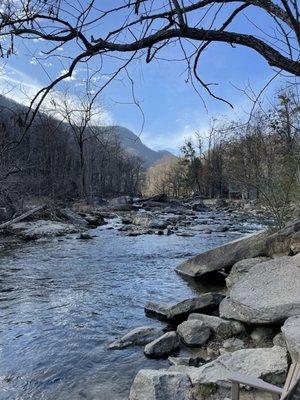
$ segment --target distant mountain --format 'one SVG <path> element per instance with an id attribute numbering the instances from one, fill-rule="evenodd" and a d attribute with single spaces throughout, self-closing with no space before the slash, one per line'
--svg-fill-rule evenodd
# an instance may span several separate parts
<path id="1" fill-rule="evenodd" d="M 120 138 L 121 142 L 126 149 L 133 152 L 143 158 L 145 162 L 145 166 L 148 167 L 152 165 L 166 156 L 175 157 L 173 154 L 166 150 L 156 151 L 151 149 L 144 144 L 139 137 L 130 130 L 124 127 L 120 126 L 112 126 L 107 128 Z"/>
<path id="2" fill-rule="evenodd" d="M 166 156 L 175 157 L 173 154 L 168 151 L 164 150 L 158 151 L 153 150 L 148 147 L 141 141 L 139 137 L 130 130 L 124 127 L 115 125 L 117 126 L 98 127 L 100 130 L 107 131 L 119 137 L 124 147 L 127 151 L 135 153 L 143 159 L 145 167 L 149 167 Z M 7 109 L 8 113 L 6 117 L 9 117 L 10 115 L 9 111 L 13 111 L 18 113 L 25 113 L 28 108 L 22 104 L 18 103 L 13 100 L 2 95 L 0 95 L 0 106 L 2 109 L 2 114 L 1 119 L 6 118 L 3 114 L 3 110 Z M 37 114 L 42 117 L 42 113 Z"/>

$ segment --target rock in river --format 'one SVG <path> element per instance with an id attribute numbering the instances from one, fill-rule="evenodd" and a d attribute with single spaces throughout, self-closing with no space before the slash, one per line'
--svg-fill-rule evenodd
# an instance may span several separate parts
<path id="1" fill-rule="evenodd" d="M 290 354 L 292 358 L 293 362 L 300 362 L 300 315 L 297 316 L 288 318 L 281 329 L 283 334 Z"/>
<path id="2" fill-rule="evenodd" d="M 171 353 L 179 347 L 179 341 L 176 332 L 172 331 L 166 333 L 160 337 L 151 342 L 146 345 L 144 351 L 145 355 L 151 358 L 158 358 L 163 357 L 170 354 Z"/>
<path id="3" fill-rule="evenodd" d="M 180 324 L 177 328 L 177 332 L 184 344 L 191 347 L 195 347 L 200 346 L 204 344 L 208 341 L 210 334 L 211 329 L 207 326 L 200 320 L 188 320 Z"/>
<path id="4" fill-rule="evenodd" d="M 220 315 L 225 318 L 238 320 L 254 324 L 265 324 L 283 321 L 289 317 L 300 314 L 300 253 L 292 257 L 285 256 L 274 259 L 257 265 L 250 270 L 244 278 L 233 286 L 230 292 L 229 297 L 223 300 L 220 305 Z"/>
<path id="5" fill-rule="evenodd" d="M 158 338 L 163 334 L 162 330 L 158 328 L 149 326 L 144 326 L 142 327 L 138 327 L 130 331 L 123 336 L 119 338 L 108 346 L 109 349 L 121 349 L 125 348 L 129 346 L 138 345 L 145 345 Z"/>
<path id="6" fill-rule="evenodd" d="M 191 388 L 191 383 L 187 375 L 183 373 L 174 371 L 174 372 L 166 370 L 150 370 L 144 369 L 139 371 L 135 378 L 130 391 L 129 400 L 187 400 L 191 399 L 189 392 Z"/>
<path id="7" fill-rule="evenodd" d="M 210 292 L 212 293 L 206 293 L 195 298 L 187 299 L 175 304 L 171 304 L 162 302 L 158 302 L 150 301 L 146 303 L 145 308 L 145 313 L 150 316 L 154 315 L 161 319 L 168 320 L 176 319 L 180 319 L 188 315 L 193 312 L 197 311 L 201 311 L 217 307 L 222 300 L 226 297 L 222 294 Z"/>
<path id="8" fill-rule="evenodd" d="M 67 234 L 80 232 L 82 229 L 72 224 L 64 223 L 55 221 L 43 220 L 36 220 L 38 221 L 26 222 L 22 222 L 16 223 L 10 226 L 10 231 L 23 239 L 28 240 L 33 240 L 38 239 L 44 237 L 48 237 L 61 236 Z"/>
<path id="9" fill-rule="evenodd" d="M 230 267 L 242 259 L 257 257 L 264 254 L 267 235 L 269 234 L 265 231 L 259 231 L 259 232 L 249 235 L 216 248 L 200 254 L 184 262 L 175 269 L 180 274 L 197 278 L 210 272 L 219 270 L 226 267 Z"/>

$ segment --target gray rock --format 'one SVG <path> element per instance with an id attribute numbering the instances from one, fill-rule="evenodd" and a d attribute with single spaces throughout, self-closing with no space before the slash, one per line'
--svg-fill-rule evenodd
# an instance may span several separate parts
<path id="1" fill-rule="evenodd" d="M 160 337 L 164 333 L 161 329 L 149 326 L 144 326 L 142 327 L 138 327 L 130 331 L 112 343 L 107 347 L 110 349 L 122 349 L 134 345 L 145 345 Z"/>
<path id="2" fill-rule="evenodd" d="M 23 239 L 28 240 L 33 240 L 45 237 L 49 237 L 60 236 L 72 233 L 76 233 L 81 231 L 81 228 L 72 224 L 64 223 L 55 221 L 43 220 L 36 220 L 38 221 L 26 222 L 21 222 L 13 224 L 9 228 L 10 231 Z"/>
<path id="3" fill-rule="evenodd" d="M 59 217 L 74 225 L 78 225 L 83 227 L 84 228 L 88 227 L 87 226 L 87 221 L 80 215 L 68 208 L 64 208 L 59 210 Z"/>
<path id="4" fill-rule="evenodd" d="M 251 335 L 250 335 L 253 341 L 258 342 L 264 341 L 269 339 L 272 338 L 273 332 L 274 334 L 274 329 L 271 327 L 261 326 L 257 326 L 251 333 Z"/>
<path id="5" fill-rule="evenodd" d="M 219 270 L 226 267 L 230 267 L 240 260 L 247 258 L 257 257 L 264 254 L 266 241 L 268 235 L 267 231 L 260 231 L 216 248 L 205 252 L 194 257 L 184 262 L 175 269 L 180 274 L 193 277 L 200 277 L 206 273 Z"/>
<path id="6" fill-rule="evenodd" d="M 193 211 L 204 212 L 209 210 L 209 209 L 204 203 L 202 200 L 200 200 L 192 204 L 192 209 Z"/>
<path id="7" fill-rule="evenodd" d="M 239 335 L 241 333 L 245 331 L 243 324 L 238 321 L 227 320 L 216 316 L 212 316 L 204 314 L 197 313 L 193 313 L 189 315 L 188 320 L 199 320 L 203 322 L 207 326 L 211 328 L 215 332 L 216 337 L 225 339 L 235 335 Z"/>
<path id="8" fill-rule="evenodd" d="M 193 384 L 205 384 L 214 383 L 222 386 L 227 385 L 229 376 L 234 372 L 242 373 L 256 377 L 261 378 L 270 383 L 281 386 L 284 382 L 288 366 L 286 350 L 281 347 L 274 346 L 273 348 L 266 348 L 244 349 L 236 351 L 232 353 L 225 353 L 214 360 L 198 368 L 193 367 L 177 366 L 170 367 L 169 370 L 176 371 L 188 374 Z"/>
<path id="9" fill-rule="evenodd" d="M 300 362 L 300 315 L 296 315 L 298 316 L 291 317 L 287 319 L 281 329 L 283 334 L 290 354 L 293 361 L 294 362 Z"/>
<path id="10" fill-rule="evenodd" d="M 132 201 L 133 203 L 132 197 L 128 196 L 119 196 L 121 197 L 114 198 L 110 200 L 109 205 L 114 206 L 112 207 L 116 206 L 132 204 Z"/>
<path id="11" fill-rule="evenodd" d="M 196 236 L 192 233 L 186 232 L 180 232 L 176 233 L 177 236 L 184 237 L 191 237 Z"/>
<path id="12" fill-rule="evenodd" d="M 245 342 L 240 339 L 232 337 L 233 338 L 226 339 L 223 343 L 222 345 L 225 350 L 228 351 L 234 351 L 242 349 L 245 347 Z"/>
<path id="13" fill-rule="evenodd" d="M 154 220 L 150 221 L 148 227 L 152 229 L 159 229 L 163 230 L 167 228 L 168 224 L 167 221 L 160 220 L 156 219 L 158 220 Z"/>
<path id="14" fill-rule="evenodd" d="M 189 400 L 190 396 L 189 394 L 191 387 L 191 383 L 187 375 L 180 372 L 164 370 L 148 370 L 144 369 L 139 371 L 135 378 L 130 391 L 129 400 Z"/>
<path id="15" fill-rule="evenodd" d="M 179 347 L 179 341 L 176 332 L 172 331 L 173 332 L 168 332 L 151 342 L 146 345 L 144 351 L 145 355 L 149 357 L 150 358 L 158 358 L 163 357 L 171 353 Z"/>
<path id="16" fill-rule="evenodd" d="M 230 272 L 226 279 L 226 284 L 229 289 L 236 283 L 242 279 L 251 268 L 258 264 L 269 260 L 271 258 L 265 257 L 258 257 L 254 258 L 250 258 L 239 261 L 235 264 L 233 266 Z"/>
<path id="17" fill-rule="evenodd" d="M 170 356 L 169 358 L 168 356 L 168 361 L 169 361 L 171 365 L 178 365 L 193 366 L 198 367 L 206 362 L 202 357 L 174 357 Z"/>
<path id="18" fill-rule="evenodd" d="M 193 347 L 200 346 L 204 344 L 208 341 L 210 334 L 211 329 L 207 326 L 200 320 L 188 320 L 180 324 L 177 328 L 177 332 L 182 341 L 188 346 Z"/>
<path id="19" fill-rule="evenodd" d="M 291 257 L 286 256 L 265 262 L 254 267 L 248 272 L 244 279 L 233 286 L 230 292 L 230 297 L 223 300 L 220 305 L 220 317 L 238 320 L 249 323 L 256 324 L 268 324 L 282 321 L 291 316 L 300 314 L 300 254 Z"/>
<path id="20" fill-rule="evenodd" d="M 152 315 L 156 316 L 161 319 L 168 320 L 176 319 L 181 318 L 193 312 L 205 310 L 210 308 L 214 308 L 219 305 L 225 296 L 221 294 L 212 292 L 210 293 L 206 293 L 198 297 L 184 300 L 175 304 L 166 303 L 162 302 L 158 302 L 150 301 L 146 303 L 145 308 L 145 313 L 148 315 Z"/>
<path id="21" fill-rule="evenodd" d="M 92 236 L 87 232 L 83 232 L 79 235 L 78 239 L 83 240 L 88 240 L 92 239 Z"/>
<path id="22" fill-rule="evenodd" d="M 273 345 L 275 346 L 279 346 L 284 348 L 287 349 L 287 345 L 285 339 L 285 338 L 282 332 L 280 333 L 278 333 L 273 339 Z"/>

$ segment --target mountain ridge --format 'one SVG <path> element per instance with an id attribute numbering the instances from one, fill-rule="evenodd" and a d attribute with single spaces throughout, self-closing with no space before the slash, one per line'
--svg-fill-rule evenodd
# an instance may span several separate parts
<path id="1" fill-rule="evenodd" d="M 150 148 L 144 144 L 138 135 L 137 135 L 129 129 L 120 125 L 101 126 L 100 125 L 96 126 L 101 130 L 107 130 L 118 137 L 120 139 L 121 143 L 126 150 L 135 154 L 141 157 L 144 161 L 144 166 L 147 168 L 153 165 L 158 161 L 167 156 L 170 157 L 176 157 L 172 153 L 166 150 L 162 150 L 156 151 Z M 18 102 L 11 98 L 5 96 L 0 94 L 0 107 L 9 110 L 14 112 L 19 110 L 24 113 L 28 110 L 28 107 Z M 38 113 L 41 115 L 45 114 L 42 110 Z"/>

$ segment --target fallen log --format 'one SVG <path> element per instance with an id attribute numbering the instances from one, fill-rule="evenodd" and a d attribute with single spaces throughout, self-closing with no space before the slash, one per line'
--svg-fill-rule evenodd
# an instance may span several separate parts
<path id="1" fill-rule="evenodd" d="M 45 208 L 45 205 L 41 205 L 43 206 L 38 206 L 22 214 L 21 215 L 10 220 L 5 222 L 5 223 L 0 224 L 0 230 L 4 229 L 15 223 L 23 221 L 23 220 L 32 215 Z"/>

